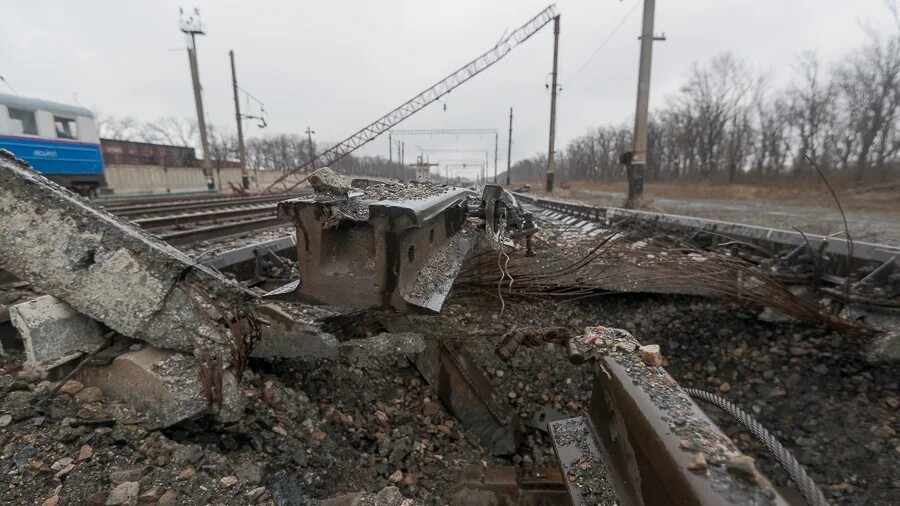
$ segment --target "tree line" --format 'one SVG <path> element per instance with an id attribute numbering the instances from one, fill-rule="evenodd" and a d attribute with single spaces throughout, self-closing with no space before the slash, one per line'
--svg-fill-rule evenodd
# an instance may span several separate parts
<path id="1" fill-rule="evenodd" d="M 868 41 L 833 65 L 824 65 L 814 53 L 806 52 L 797 57 L 790 85 L 775 89 L 768 76 L 754 74 L 742 60 L 728 53 L 717 56 L 707 63 L 692 65 L 683 86 L 650 114 L 646 174 L 649 180 L 705 180 L 719 182 L 759 182 L 814 176 L 806 155 L 822 169 L 848 183 L 881 182 L 900 176 L 900 29 L 898 33 L 886 36 L 871 33 Z M 632 150 L 632 131 L 628 125 L 595 127 L 557 151 L 557 178 L 563 180 L 623 180 L 625 167 L 619 162 L 621 154 Z M 547 154 L 538 154 L 514 164 L 511 176 L 518 180 L 541 180 L 546 168 Z"/>

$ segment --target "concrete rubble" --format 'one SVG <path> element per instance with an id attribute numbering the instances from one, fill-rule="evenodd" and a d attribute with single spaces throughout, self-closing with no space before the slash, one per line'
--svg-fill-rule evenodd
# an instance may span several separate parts
<path id="1" fill-rule="evenodd" d="M 109 366 L 89 368 L 82 372 L 85 384 L 98 386 L 111 397 L 123 399 L 142 411 L 150 426 L 161 427 L 205 413 L 214 413 L 223 421 L 236 418 L 243 409 L 236 387 L 251 348 L 259 336 L 255 294 L 211 268 L 204 267 L 169 245 L 98 208 L 44 178 L 5 151 L 0 153 L 0 237 L 0 268 L 52 295 L 14 306 L 9 313 L 24 340 L 28 362 L 46 371 L 105 344 L 100 323 L 122 335 L 154 345 L 118 357 Z"/>
<path id="2" fill-rule="evenodd" d="M 337 356 L 339 343 L 335 337 L 322 331 L 319 325 L 308 322 L 314 319 L 314 314 L 299 315 L 300 306 L 283 306 L 273 303 L 259 305 L 257 311 L 262 321 L 261 336 L 251 353 L 250 357 L 267 359 L 276 358 L 332 358 Z M 325 311 L 310 307 L 305 309 L 318 315 Z"/>
<path id="3" fill-rule="evenodd" d="M 135 351 L 129 351 L 117 357 L 109 365 L 86 368 L 79 378 L 85 386 L 96 386 L 108 397 L 126 402 L 144 416 L 144 423 L 148 428 L 166 427 L 183 420 L 195 417 L 207 412 L 209 401 L 198 378 L 200 374 L 200 361 L 195 357 L 147 346 Z M 246 402 L 239 389 L 235 375 L 230 371 L 225 371 L 222 377 L 222 394 L 221 405 L 217 407 L 216 418 L 223 422 L 230 422 L 239 419 Z"/>
<path id="4" fill-rule="evenodd" d="M 323 167 L 310 174 L 308 178 L 310 184 L 316 192 L 322 192 L 346 195 L 352 191 L 352 187 L 347 182 L 344 177 L 336 173 L 329 168 Z"/>
<path id="5" fill-rule="evenodd" d="M 110 398 L 127 403 L 133 410 L 119 415 L 129 417 L 136 411 L 146 426 L 154 429 L 206 414 L 214 414 L 220 422 L 238 420 L 247 401 L 237 386 L 249 355 L 261 358 L 332 358 L 342 355 L 354 357 L 414 354 L 425 349 L 421 335 L 384 333 L 367 339 L 340 340 L 322 330 L 319 319 L 333 312 L 303 304 L 281 305 L 274 303 L 259 305 L 255 294 L 216 271 L 199 264 L 171 246 L 100 209 L 51 182 L 6 152 L 0 152 L 0 184 L 6 189 L 0 196 L 0 268 L 30 283 L 49 295 L 11 307 L 10 314 L 24 341 L 28 363 L 42 373 L 104 346 L 106 328 L 142 342 L 104 366 L 87 366 L 77 377 L 87 390 L 101 392 Z M 334 182 L 316 180 L 319 185 L 334 189 Z"/>
<path id="6" fill-rule="evenodd" d="M 370 337 L 340 340 L 333 335 L 323 330 L 317 320 L 323 317 L 333 315 L 328 309 L 300 304 L 274 303 L 259 305 L 258 310 L 262 323 L 261 336 L 250 356 L 254 358 L 272 359 L 279 358 L 325 359 L 341 357 L 354 358 L 414 354 L 422 352 L 425 348 L 425 342 L 422 336 L 413 332 L 382 332 Z"/>
<path id="7" fill-rule="evenodd" d="M 242 366 L 256 334 L 254 314 L 255 296 L 249 291 L 215 271 L 197 263 L 173 247 L 100 209 L 46 179 L 7 152 L 0 152 L 0 234 L 0 267 L 68 303 L 76 310 L 127 336 L 161 347 L 192 354 L 217 367 Z"/>
<path id="8" fill-rule="evenodd" d="M 79 357 L 84 353 L 93 352 L 105 344 L 106 340 L 98 323 L 94 320 L 76 311 L 68 304 L 52 296 L 46 295 L 38 298 L 11 306 L 10 311 L 11 322 L 18 331 L 23 341 L 26 358 L 26 367 L 48 370 Z"/>

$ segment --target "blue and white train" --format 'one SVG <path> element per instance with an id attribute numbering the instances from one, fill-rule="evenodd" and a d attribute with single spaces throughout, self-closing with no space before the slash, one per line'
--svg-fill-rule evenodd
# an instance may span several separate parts
<path id="1" fill-rule="evenodd" d="M 83 195 L 96 194 L 97 189 L 105 185 L 103 160 L 97 126 L 93 112 L 86 108 L 8 94 L 0 94 L 0 147 L 10 151 L 50 179 Z"/>

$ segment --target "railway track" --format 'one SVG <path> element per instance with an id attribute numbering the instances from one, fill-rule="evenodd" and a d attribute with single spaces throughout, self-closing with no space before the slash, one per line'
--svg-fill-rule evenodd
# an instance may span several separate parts
<path id="1" fill-rule="evenodd" d="M 246 219 L 274 215 L 274 205 L 258 204 L 249 206 L 227 207 L 216 209 L 183 213 L 178 209 L 174 210 L 176 214 L 161 214 L 156 216 L 135 218 L 130 221 L 148 230 L 156 230 L 171 227 L 188 226 L 203 222 L 210 221 L 232 219 Z"/>
<path id="2" fill-rule="evenodd" d="M 185 230 L 177 230 L 162 232 L 155 235 L 175 246 L 184 246 L 205 241 L 221 239 L 233 236 L 259 232 L 288 225 L 285 221 L 275 217 L 273 212 L 272 216 L 268 216 L 198 227 Z"/>
<path id="3" fill-rule="evenodd" d="M 234 236 L 263 231 L 283 226 L 285 222 L 275 217 L 275 204 L 294 195 L 270 195 L 268 196 L 203 198 L 157 202 L 140 202 L 136 203 L 124 201 L 106 207 L 111 213 L 126 219 L 176 246 L 186 246 L 204 241 L 216 240 Z"/>
<path id="4" fill-rule="evenodd" d="M 188 192 L 157 194 L 152 194 L 132 196 L 110 196 L 91 199 L 93 204 L 104 207 L 129 206 L 147 204 L 159 204 L 191 201 L 196 202 L 206 200 L 216 200 L 226 198 L 241 198 L 241 196 L 214 192 L 203 191 L 201 192 Z"/>
<path id="5" fill-rule="evenodd" d="M 692 217 L 608 207 L 592 206 L 523 194 L 515 194 L 519 200 L 545 219 L 559 221 L 572 229 L 579 229 L 589 234 L 597 233 L 600 229 L 628 223 L 651 226 L 660 231 L 676 233 L 708 248 L 729 247 L 739 256 L 763 267 L 778 279 L 787 282 L 809 283 L 821 287 L 821 291 L 847 303 L 859 303 L 892 308 L 900 305 L 900 287 L 896 286 L 893 274 L 900 271 L 900 247 L 856 241 L 851 244 L 842 237 L 826 236 Z"/>
<path id="6" fill-rule="evenodd" d="M 170 214 L 181 211 L 200 211 L 220 209 L 224 208 L 262 204 L 272 204 L 297 195 L 270 195 L 268 196 L 233 197 L 208 198 L 193 200 L 170 201 L 154 203 L 139 203 L 135 204 L 125 203 L 110 206 L 102 204 L 104 208 L 116 215 L 128 218 L 157 216 Z"/>

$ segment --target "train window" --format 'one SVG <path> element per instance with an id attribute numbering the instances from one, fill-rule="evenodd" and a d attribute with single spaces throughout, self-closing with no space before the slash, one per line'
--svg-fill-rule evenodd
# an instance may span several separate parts
<path id="1" fill-rule="evenodd" d="M 34 111 L 22 109 L 8 108 L 9 117 L 12 123 L 12 134 L 38 135 Z"/>
<path id="2" fill-rule="evenodd" d="M 57 134 L 57 138 L 66 139 L 77 139 L 78 135 L 76 123 L 74 119 L 67 118 L 56 116 L 54 116 L 54 122 Z"/>

